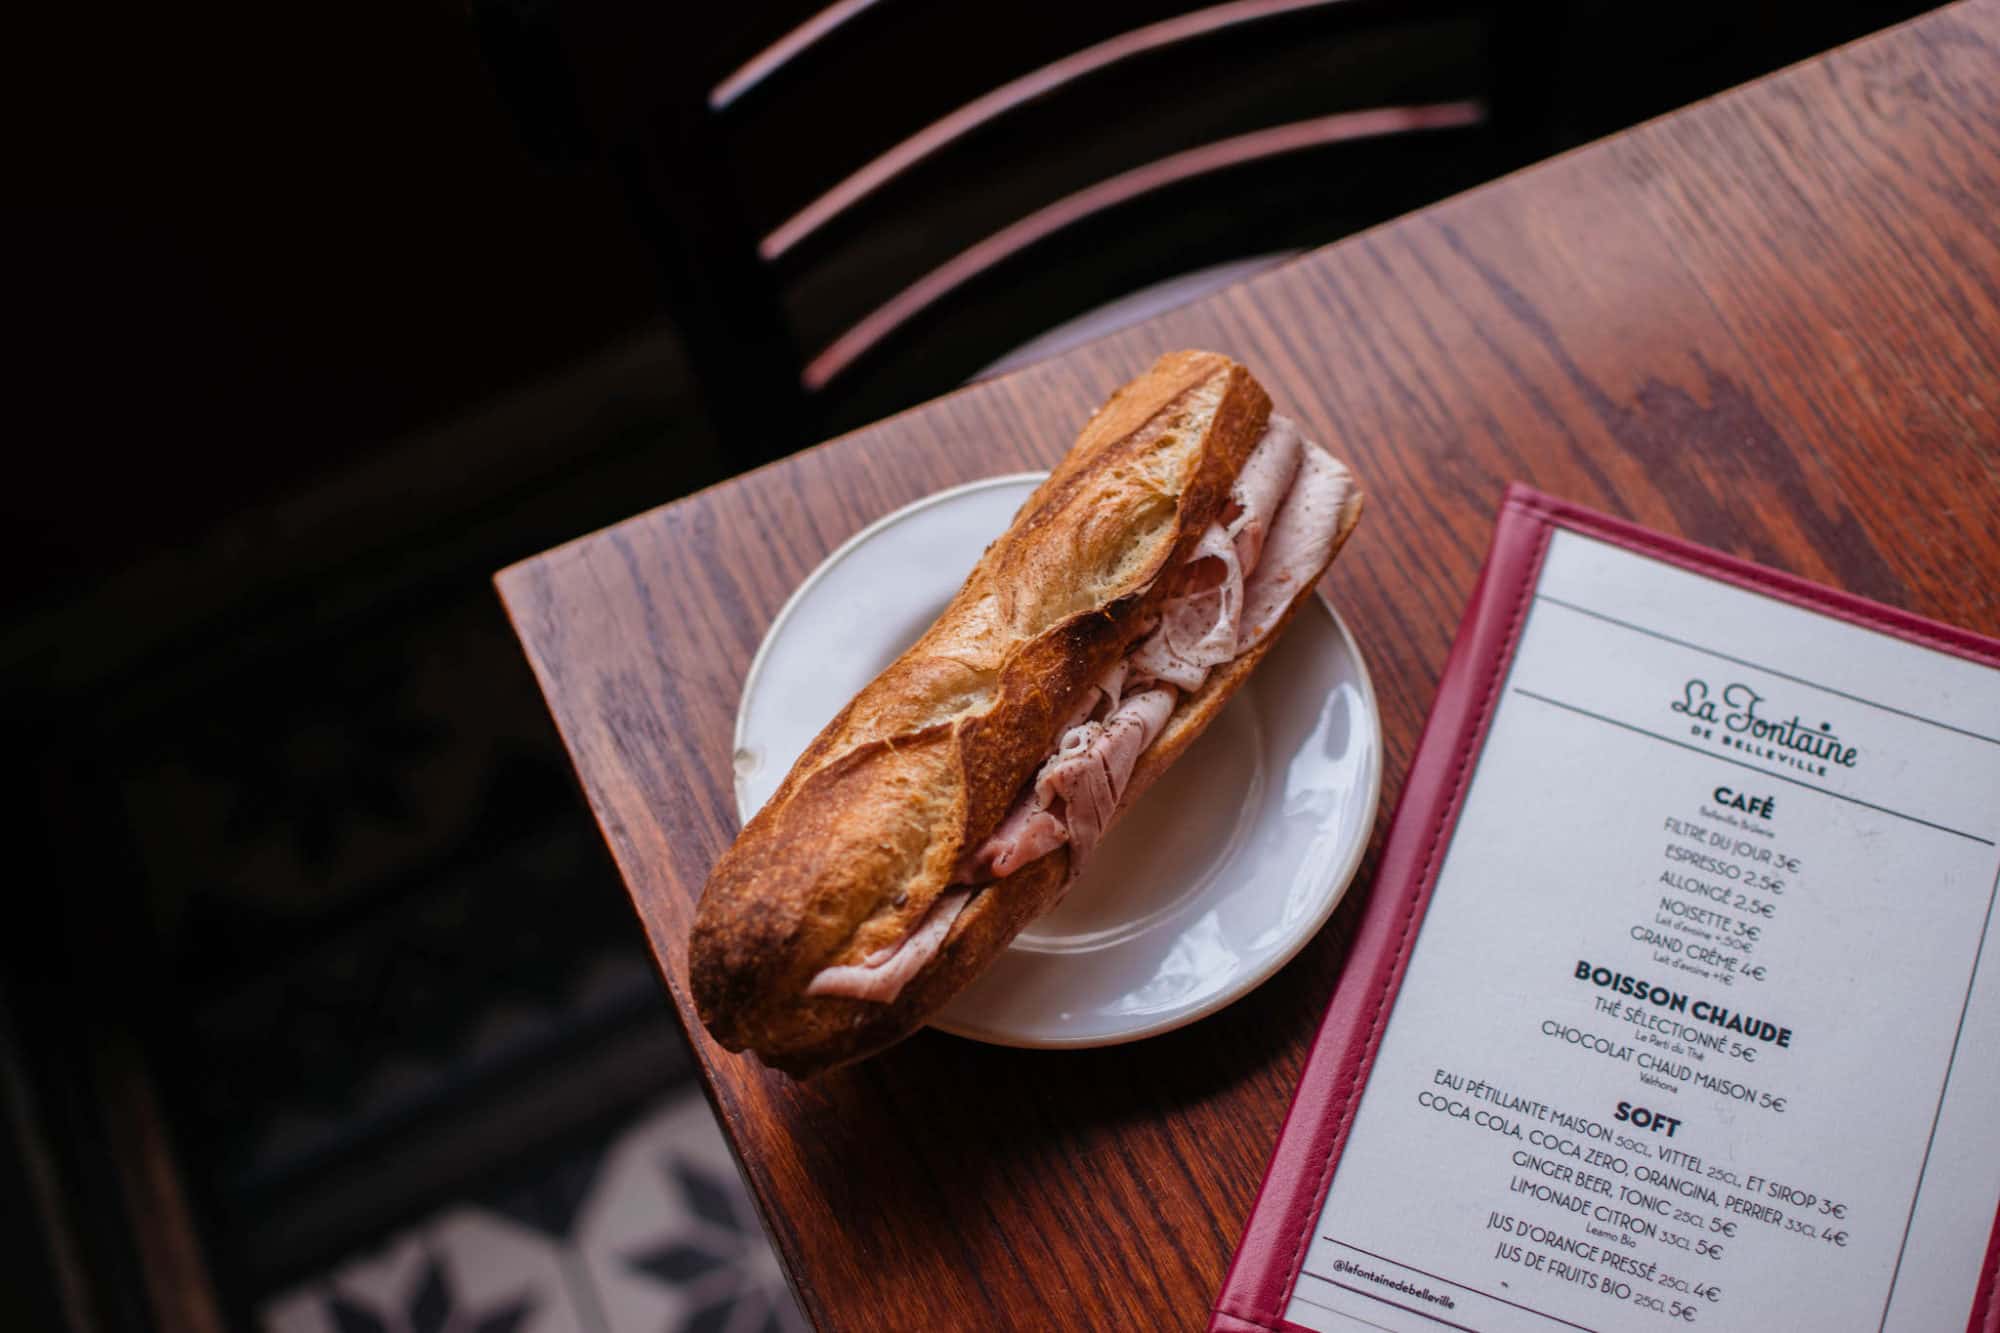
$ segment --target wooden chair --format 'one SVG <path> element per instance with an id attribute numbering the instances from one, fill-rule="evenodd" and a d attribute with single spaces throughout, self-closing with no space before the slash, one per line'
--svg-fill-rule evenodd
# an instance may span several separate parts
<path id="1" fill-rule="evenodd" d="M 562 50 L 569 93 L 514 77 L 515 103 L 569 109 L 622 179 L 637 223 L 660 259 L 666 294 L 719 430 L 745 466 L 949 388 L 1015 346 L 1106 301 L 1191 270 L 1322 243 L 1493 174 L 1526 139 L 1500 125 L 1514 105 L 1502 50 L 1539 6 L 1368 0 L 1231 0 L 1206 6 L 1125 0 L 976 7 L 881 0 L 747 6 L 646 6 L 626 0 L 572 0 L 544 18 Z M 534 50 L 537 80 L 554 67 L 543 49 L 519 39 L 498 44 L 518 70 L 521 52 Z"/>

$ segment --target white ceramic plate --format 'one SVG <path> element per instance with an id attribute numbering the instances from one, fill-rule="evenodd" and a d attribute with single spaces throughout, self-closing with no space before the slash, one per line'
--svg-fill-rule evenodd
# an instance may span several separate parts
<path id="1" fill-rule="evenodd" d="M 966 1037 L 1014 1046 L 1086 1048 L 1165 1032 L 1218 1010 L 1270 977 L 1319 930 L 1352 880 L 1366 846 L 1379 799 L 1382 742 L 1373 688 L 1353 639 L 1332 609 L 1316 596 L 1210 728 L 1118 823 L 1061 905 L 1026 928 L 1007 952 L 933 1020 L 933 1026 Z M 854 694 L 921 634 L 949 601 L 989 541 L 1003 531 L 1042 475 L 1020 473 L 945 490 L 888 515 L 847 541 L 809 576 L 778 615 L 749 669 L 736 726 L 736 795 L 745 821 L 770 797 L 805 746 Z"/>

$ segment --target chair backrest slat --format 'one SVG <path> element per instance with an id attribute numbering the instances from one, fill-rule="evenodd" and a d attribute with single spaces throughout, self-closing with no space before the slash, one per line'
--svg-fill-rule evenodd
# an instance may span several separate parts
<path id="1" fill-rule="evenodd" d="M 1061 232 L 1152 194 L 1211 174 L 1325 146 L 1384 135 L 1475 126 L 1486 119 L 1485 107 L 1476 101 L 1459 102 L 1341 113 L 1240 135 L 1150 163 L 1059 200 L 996 233 L 919 279 L 863 318 L 807 363 L 801 376 L 808 391 L 820 391 L 906 325 L 949 298 L 954 292 Z"/>
<path id="2" fill-rule="evenodd" d="M 778 262 L 815 232 L 901 174 L 1032 101 L 1059 91 L 1122 61 L 1277 16 L 1355 2 L 1351 0 L 1234 0 L 1129 30 L 1036 69 L 970 101 L 866 163 L 763 237 L 758 248 L 766 262 Z"/>
<path id="3" fill-rule="evenodd" d="M 858 412 L 888 410 L 961 377 L 1096 300 L 1169 276 L 1168 268 L 1311 244 L 1415 202 L 1379 139 L 1478 135 L 1491 94 L 1494 15 L 1543 0 L 1022 0 L 997 8 L 849 0 L 758 6 L 648 6 L 636 0 L 571 0 L 559 11 L 580 85 L 655 250 L 718 424 L 753 462 L 789 448 L 848 416 L 817 405 L 900 345 L 922 362 L 893 399 L 852 394 Z M 1326 215 L 1329 234 L 1313 235 L 1299 209 L 1272 205 L 1286 189 Z M 976 299 L 990 308 L 937 339 L 946 306 Z M 1226 177 L 1254 217 L 1202 193 L 1201 180 Z M 1458 154 L 1456 176 L 1426 175 L 1448 187 L 1476 178 L 1475 155 Z M 1001 273 L 1028 275 L 1030 258 L 1062 279 L 1001 285 Z M 1331 167 L 1331 153 L 1368 164 L 1365 180 Z M 1152 205 L 1187 214 L 1162 228 Z"/>
<path id="4" fill-rule="evenodd" d="M 746 61 L 710 89 L 707 98 L 708 108 L 719 114 L 725 113 L 790 64 L 883 0 L 838 0 L 803 21 Z"/>

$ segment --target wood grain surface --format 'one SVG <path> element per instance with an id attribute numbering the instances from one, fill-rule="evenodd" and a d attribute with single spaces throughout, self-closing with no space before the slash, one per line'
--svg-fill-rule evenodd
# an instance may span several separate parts
<path id="1" fill-rule="evenodd" d="M 839 542 L 880 514 L 950 483 L 1051 463 L 1106 393 L 1166 349 L 1212 347 L 1247 362 L 1282 406 L 1353 463 L 1370 495 L 1367 517 L 1328 581 L 1375 673 L 1387 743 L 1385 822 L 1480 562 L 1504 483 L 1513 479 L 1772 565 L 1993 635 L 2000 625 L 2000 0 L 1973 0 L 1338 244 L 1207 301 L 1000 380 L 982 384 L 505 570 L 498 581 L 804 1307 L 827 1329 L 1181 1329 L 1201 1326 L 1252 1200 L 1310 1037 L 1336 983 L 1358 893 L 1293 964 L 1243 1002 L 1175 1034 L 1096 1052 L 1016 1052 L 925 1033 L 877 1060 L 802 1086 L 712 1046 L 694 1019 L 685 984 L 685 933 L 707 869 L 735 834 L 730 739 L 741 680 L 764 631 L 791 589 Z"/>

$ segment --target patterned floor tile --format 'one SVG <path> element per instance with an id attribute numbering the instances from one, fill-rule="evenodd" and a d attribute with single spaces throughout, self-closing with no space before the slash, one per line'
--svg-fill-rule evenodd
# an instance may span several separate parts
<path id="1" fill-rule="evenodd" d="M 587 1283 L 573 1252 L 511 1222 L 469 1209 L 452 1209 L 399 1236 L 374 1253 L 356 1259 L 266 1304 L 259 1320 L 267 1333 L 601 1333 L 601 1321 L 579 1317 L 576 1286 Z"/>
<path id="2" fill-rule="evenodd" d="M 613 1333 L 782 1333 L 805 1328 L 728 1149 L 703 1098 L 691 1092 L 665 1104 L 623 1133 L 607 1156 L 597 1191 L 579 1220 L 578 1239 Z"/>
<path id="3" fill-rule="evenodd" d="M 443 1257 L 458 1308 L 464 1312 L 464 1322 L 451 1326 L 455 1333 L 596 1333 L 597 1320 L 584 1321 L 590 1293 L 578 1289 L 587 1284 L 573 1251 L 511 1221 L 468 1207 L 457 1207 L 426 1227 L 426 1235 Z"/>
<path id="4" fill-rule="evenodd" d="M 596 1142 L 551 1159 L 527 1177 L 476 1202 L 455 1202 L 373 1250 L 266 1302 L 259 1315 L 265 1333 L 805 1333 L 807 1326 L 796 1306 L 727 1147 L 700 1093 L 684 1089 Z"/>

